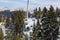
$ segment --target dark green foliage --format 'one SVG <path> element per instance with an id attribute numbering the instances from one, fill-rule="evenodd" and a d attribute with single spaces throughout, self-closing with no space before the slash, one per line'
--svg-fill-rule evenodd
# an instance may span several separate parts
<path id="1" fill-rule="evenodd" d="M 12 23 L 14 24 L 16 33 L 19 33 L 23 31 L 23 29 L 24 19 L 23 21 L 24 17 L 22 13 L 24 12 L 21 11 L 17 11 L 13 13 L 12 16 Z"/>
<path id="2" fill-rule="evenodd" d="M 36 20 L 38 20 L 37 25 L 38 26 L 34 27 L 33 33 L 34 35 L 33 36 L 33 40 L 57 40 L 58 35 L 57 37 L 59 30 L 59 28 L 57 20 L 57 16 L 55 11 L 53 7 L 54 6 L 50 6 L 49 12 L 46 8 L 45 6 L 42 12 L 43 13 L 42 16 L 41 21 L 42 25 L 41 26 L 38 19 Z"/>
<path id="3" fill-rule="evenodd" d="M 4 38 L 3 33 L 1 28 L 0 30 L 0 40 L 3 40 Z"/>
<path id="4" fill-rule="evenodd" d="M 11 22 L 10 21 L 10 17 L 7 17 L 5 27 L 8 28 L 9 27 Z"/>
<path id="5" fill-rule="evenodd" d="M 12 14 L 12 22 L 14 26 L 14 32 L 15 36 L 18 36 L 21 38 L 23 30 L 24 22 L 24 20 L 23 11 L 20 10 L 15 12 Z M 18 34 L 19 34 L 20 35 L 18 35 Z"/>
<path id="6" fill-rule="evenodd" d="M 43 9 L 43 13 L 47 13 L 47 8 L 45 6 Z"/>
<path id="7" fill-rule="evenodd" d="M 38 26 L 34 27 L 33 34 L 33 40 L 38 40 L 39 36 L 41 36 L 41 33 L 39 32 L 41 28 L 40 29 L 39 19 L 37 23 Z"/>
<path id="8" fill-rule="evenodd" d="M 35 8 L 34 14 L 36 19 L 38 20 L 36 28 L 34 25 L 33 36 L 33 40 L 37 40 L 39 38 L 38 35 L 40 28 L 41 30 L 39 20 L 41 16 L 41 11 L 40 6 L 38 12 L 36 7 L 36 10 Z"/>
<path id="9" fill-rule="evenodd" d="M 0 17 L 0 22 L 2 22 L 1 18 Z"/>
<path id="10" fill-rule="evenodd" d="M 34 11 L 34 14 L 33 14 L 35 18 L 38 18 L 36 19 L 40 18 L 41 12 L 40 6 L 38 10 L 37 7 Z"/>

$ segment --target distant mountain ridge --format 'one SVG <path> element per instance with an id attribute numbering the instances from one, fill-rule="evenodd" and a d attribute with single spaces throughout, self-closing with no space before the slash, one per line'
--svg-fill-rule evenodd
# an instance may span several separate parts
<path id="1" fill-rule="evenodd" d="M 4 11 L 0 11 L 0 16 L 1 14 L 5 16 L 5 17 L 10 16 L 11 18 L 11 14 L 16 11 L 4 10 Z M 24 11 L 23 10 L 23 15 L 26 16 L 26 12 Z M 29 12 L 29 14 L 28 12 L 29 18 L 32 14 Z"/>
<path id="2" fill-rule="evenodd" d="M 11 14 L 12 14 L 10 10 L 3 10 L 5 11 L 0 11 L 0 16 L 1 14 L 5 16 L 4 17 L 10 16 L 11 18 Z"/>

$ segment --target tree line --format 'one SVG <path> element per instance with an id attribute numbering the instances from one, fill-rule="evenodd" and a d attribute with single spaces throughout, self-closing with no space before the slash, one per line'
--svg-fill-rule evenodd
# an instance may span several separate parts
<path id="1" fill-rule="evenodd" d="M 49 10 L 45 7 L 44 7 L 42 12 L 39 6 L 39 10 L 37 10 L 37 7 L 34 11 L 34 17 L 37 18 L 38 22 L 37 21 L 37 25 L 38 26 L 34 27 L 33 34 L 33 40 L 57 40 L 58 37 L 59 27 L 57 19 L 57 10 L 54 10 L 53 6 L 50 6 Z M 39 19 L 41 19 L 41 23 L 43 24 L 40 24 Z M 42 15 L 42 16 L 41 17 L 41 15 Z"/>
<path id="2" fill-rule="evenodd" d="M 58 14 L 57 10 L 55 10 L 53 6 L 50 6 L 49 11 L 45 6 L 41 12 L 41 10 L 40 6 L 37 10 L 37 8 L 35 9 L 34 10 L 32 15 L 38 20 L 37 25 L 37 26 L 32 29 L 34 29 L 33 32 L 33 40 L 57 40 L 58 36 L 57 37 L 58 33 L 59 27 L 57 20 L 57 12 Z M 23 11 L 19 10 L 20 11 L 16 11 L 12 13 L 11 18 L 11 22 L 8 16 L 6 20 L 6 26 L 4 27 L 9 28 L 11 28 L 12 31 L 13 29 L 12 33 L 13 37 L 12 35 L 12 40 L 21 40 L 23 34 L 24 20 L 25 17 L 23 15 Z M 40 24 L 39 19 L 41 19 L 41 23 L 43 24 Z"/>

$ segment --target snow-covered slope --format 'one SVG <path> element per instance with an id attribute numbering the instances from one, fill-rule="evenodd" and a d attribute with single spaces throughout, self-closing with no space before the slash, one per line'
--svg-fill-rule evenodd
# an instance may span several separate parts
<path id="1" fill-rule="evenodd" d="M 33 18 L 25 18 L 24 21 L 25 26 L 24 27 L 24 32 L 23 30 L 24 35 L 27 35 L 28 36 L 28 40 L 30 40 L 31 34 L 32 32 L 33 34 L 33 27 L 37 25 L 37 19 Z"/>
<path id="2" fill-rule="evenodd" d="M 4 37 L 7 36 L 5 29 L 6 31 L 6 29 L 4 25 L 3 26 L 1 22 L 0 24 L 0 28 L 2 29 L 3 35 Z"/>
<path id="3" fill-rule="evenodd" d="M 34 29 L 32 28 L 37 25 L 37 19 L 33 18 L 27 18 L 29 19 L 25 18 L 24 21 L 25 28 L 27 29 L 28 26 L 30 30 Z"/>

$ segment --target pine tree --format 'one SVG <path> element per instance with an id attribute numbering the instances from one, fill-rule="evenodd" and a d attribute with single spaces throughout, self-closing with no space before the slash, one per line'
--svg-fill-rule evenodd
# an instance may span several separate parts
<path id="1" fill-rule="evenodd" d="M 42 22 L 41 29 L 41 40 L 51 40 L 50 35 L 49 36 L 50 32 L 50 27 L 49 29 L 50 25 L 49 23 L 48 14 L 46 13 L 44 14 L 43 14 L 41 22 Z"/>
<path id="2" fill-rule="evenodd" d="M 42 39 L 40 40 L 57 40 L 57 36 L 59 28 L 58 25 L 57 21 L 57 17 L 53 7 L 51 5 L 49 12 L 44 14 L 43 14 L 41 22 L 42 22 L 41 28 L 42 26 L 42 33 L 41 31 L 42 35 L 41 33 Z"/>
<path id="3" fill-rule="evenodd" d="M 11 27 L 10 26 L 11 21 L 10 23 L 10 17 L 7 17 L 5 27 L 7 28 Z"/>
<path id="4" fill-rule="evenodd" d="M 2 31 L 2 29 L 0 29 L 0 40 L 3 40 L 4 38 Z"/>
<path id="5" fill-rule="evenodd" d="M 41 26 L 38 19 L 37 26 L 38 27 L 34 27 L 33 34 L 33 40 L 57 40 L 58 31 L 59 29 L 57 20 L 57 16 L 55 11 L 53 7 L 54 6 L 50 6 L 50 8 L 49 12 L 45 6 L 42 12 L 42 14 L 43 12 L 41 21 L 42 25 Z"/>
<path id="6" fill-rule="evenodd" d="M 48 8 L 44 7 L 42 12 L 43 14 L 42 13 L 42 17 L 41 21 L 42 25 L 40 25 L 40 30 L 39 28 L 40 32 L 38 32 L 38 37 L 39 39 L 37 40 L 49 40 L 46 38 L 49 38 L 49 34 L 48 36 L 49 30 L 48 25 L 49 21 L 47 20 L 50 20 L 46 17 L 48 16 L 47 13 L 47 9 Z"/>
<path id="7" fill-rule="evenodd" d="M 34 15 L 36 15 L 35 18 L 36 18 L 38 22 L 37 21 L 37 26 L 34 26 L 34 27 L 33 30 L 34 28 L 33 33 L 33 40 L 38 40 L 39 36 L 38 38 L 38 34 L 40 30 L 40 25 L 39 20 L 41 16 L 41 11 L 40 6 L 38 11 L 36 11 L 38 10 L 34 11 Z"/>
<path id="8" fill-rule="evenodd" d="M 42 13 L 45 13 L 43 14 L 47 13 L 47 9 L 48 8 L 44 7 Z"/>
<path id="9" fill-rule="evenodd" d="M 34 11 L 34 14 L 33 14 L 36 19 L 37 17 L 37 13 L 38 15 L 37 11 L 37 7 Z"/>
<path id="10" fill-rule="evenodd" d="M 34 11 L 34 14 L 33 14 L 35 18 L 38 18 L 36 19 L 40 18 L 41 12 L 40 6 L 38 10 L 37 7 Z"/>
<path id="11" fill-rule="evenodd" d="M 0 22 L 2 22 L 1 19 L 0 17 Z"/>
<path id="12" fill-rule="evenodd" d="M 11 33 L 11 29 L 9 29 L 5 32 L 7 32 L 7 39 L 9 40 L 13 40 Z"/>
<path id="13" fill-rule="evenodd" d="M 51 29 L 52 37 L 53 40 L 57 40 L 57 36 L 59 28 L 57 20 L 57 16 L 55 11 L 53 7 L 54 6 L 50 6 L 50 9 L 48 13 L 50 15 L 48 16 L 50 23 L 49 24 L 51 25 Z"/>
<path id="14" fill-rule="evenodd" d="M 20 37 L 21 39 L 22 35 L 24 23 L 24 22 L 23 18 L 24 20 L 23 12 L 21 11 L 17 11 L 13 13 L 12 16 L 12 22 L 14 25 L 14 29 L 15 31 L 14 32 L 15 36 Z M 16 39 L 15 38 L 15 40 L 16 40 Z M 20 40 L 20 39 L 19 38 L 19 40 Z"/>

